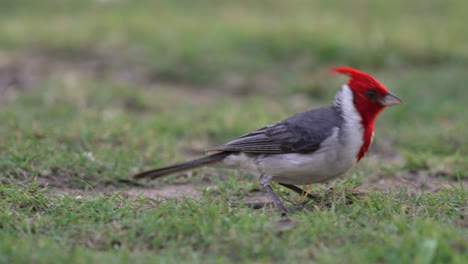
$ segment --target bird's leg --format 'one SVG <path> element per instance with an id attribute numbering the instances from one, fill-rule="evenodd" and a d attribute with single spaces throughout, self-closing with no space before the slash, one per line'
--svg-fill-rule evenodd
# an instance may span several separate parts
<path id="1" fill-rule="evenodd" d="M 306 192 L 300 188 L 294 185 L 289 184 L 279 183 L 280 185 L 289 189 L 301 195 L 302 195 Z M 315 201 L 320 202 L 322 201 L 322 198 L 318 196 L 312 195 L 314 194 L 307 193 L 306 197 Z"/>
<path id="2" fill-rule="evenodd" d="M 260 183 L 266 190 L 270 195 L 272 197 L 273 201 L 278 208 L 284 213 L 282 214 L 288 214 L 289 212 L 283 205 L 280 199 L 270 185 L 272 181 L 272 177 L 268 175 L 262 174 L 259 179 Z"/>
<path id="3" fill-rule="evenodd" d="M 311 183 L 308 188 L 306 193 L 305 193 L 304 198 L 304 200 L 306 196 L 307 197 L 310 191 L 312 184 L 313 183 Z"/>

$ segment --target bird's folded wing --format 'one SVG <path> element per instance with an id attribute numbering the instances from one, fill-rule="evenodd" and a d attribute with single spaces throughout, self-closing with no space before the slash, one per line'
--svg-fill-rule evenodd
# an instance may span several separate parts
<path id="1" fill-rule="evenodd" d="M 256 131 L 242 136 L 236 139 L 231 141 L 224 145 L 208 149 L 204 152 L 211 152 L 230 151 L 252 153 L 267 153 L 271 154 L 278 153 L 282 153 L 281 147 L 279 143 L 265 134 L 267 127 L 265 127 Z"/>
<path id="2" fill-rule="evenodd" d="M 228 151 L 261 154 L 303 153 L 310 153 L 315 151 L 319 148 L 321 143 L 333 133 L 333 129 L 339 127 L 341 123 L 341 117 L 333 107 L 324 107 L 299 114 L 283 121 L 260 129 L 251 133 L 246 134 L 223 145 L 218 147 L 208 149 L 204 152 L 210 153 Z"/>

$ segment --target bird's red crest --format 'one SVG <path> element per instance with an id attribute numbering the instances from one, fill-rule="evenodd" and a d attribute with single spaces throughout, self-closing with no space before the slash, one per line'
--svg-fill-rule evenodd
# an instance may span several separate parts
<path id="1" fill-rule="evenodd" d="M 342 68 L 332 68 L 331 70 L 333 73 L 349 75 L 350 79 L 348 85 L 354 92 L 362 92 L 368 89 L 374 89 L 378 92 L 384 95 L 388 93 L 387 89 L 376 80 L 372 77 L 367 74 L 351 68 L 346 67 Z"/>

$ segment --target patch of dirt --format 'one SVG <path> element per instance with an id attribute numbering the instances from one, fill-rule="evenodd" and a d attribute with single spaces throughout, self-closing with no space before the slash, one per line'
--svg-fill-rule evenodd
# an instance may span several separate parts
<path id="1" fill-rule="evenodd" d="M 158 200 L 173 199 L 171 198 L 183 199 L 184 197 L 194 199 L 200 199 L 202 195 L 202 190 L 211 187 L 209 186 L 196 186 L 189 184 L 173 184 L 169 185 L 165 184 L 165 185 L 156 186 L 149 188 L 139 187 L 121 188 L 121 189 L 113 187 L 107 188 L 99 187 L 91 191 L 87 191 L 82 189 L 66 188 L 50 188 L 50 194 L 60 196 L 58 197 L 65 195 L 77 198 L 90 197 L 101 195 L 115 194 L 121 191 L 121 195 L 127 196 L 147 198 Z"/>
<path id="2" fill-rule="evenodd" d="M 117 82 L 130 83 L 136 86 L 147 86 L 156 83 L 161 83 L 163 78 L 146 66 L 147 64 L 135 58 L 146 58 L 139 54 L 127 54 L 123 52 L 115 50 L 109 51 L 90 51 L 86 50 L 70 52 L 65 52 L 37 49 L 30 49 L 15 54 L 7 53 L 0 53 L 0 103 L 8 102 L 20 93 L 26 90 L 33 88 L 42 82 L 52 78 L 61 79 L 66 78 L 63 76 L 72 76 L 87 79 L 102 79 Z"/>
<path id="3" fill-rule="evenodd" d="M 232 81 L 229 74 L 222 78 L 223 89 L 212 85 L 200 85 L 188 84 L 185 80 L 171 79 L 154 69 L 150 68 L 145 55 L 136 51 L 104 50 L 77 50 L 70 52 L 33 48 L 16 53 L 0 53 L 0 103 L 9 102 L 22 92 L 33 88 L 50 79 L 74 79 L 70 81 L 85 79 L 100 79 L 120 83 L 131 84 L 132 86 L 153 89 L 155 85 L 166 86 L 183 94 L 194 100 L 202 98 L 216 98 L 220 96 L 242 97 L 253 92 L 264 91 L 266 87 L 270 90 L 274 85 L 278 86 L 278 83 L 271 80 L 260 76 L 251 77 L 253 80 Z"/>
<path id="4" fill-rule="evenodd" d="M 176 199 L 181 200 L 185 198 L 199 200 L 202 196 L 204 191 L 212 190 L 217 188 L 216 186 L 208 185 L 176 184 L 166 184 L 158 186 L 146 187 L 115 188 L 99 188 L 89 191 L 81 189 L 65 188 L 50 188 L 49 194 L 60 197 L 67 196 L 77 199 L 92 199 L 99 196 L 112 196 L 117 194 L 122 197 L 126 197 L 131 199 L 142 198 L 151 199 L 160 201 L 170 199 Z M 243 206 L 258 209 L 268 206 L 273 205 L 271 199 L 267 193 L 259 190 L 249 192 L 249 195 L 239 200 L 231 201 L 232 206 Z"/>
<path id="5" fill-rule="evenodd" d="M 427 193 L 435 193 L 445 188 L 452 188 L 451 185 L 459 187 L 459 183 L 457 179 L 453 178 L 443 178 L 444 172 L 437 170 L 424 170 L 412 171 L 401 169 L 396 173 L 389 173 L 378 175 L 374 175 L 366 179 L 363 183 L 360 189 L 378 189 L 384 191 L 406 189 L 410 192 L 418 193 L 423 191 Z M 366 156 L 366 162 L 370 164 L 375 164 L 375 166 L 380 166 L 379 163 L 383 163 L 401 168 L 403 168 L 405 164 L 405 159 L 390 147 L 386 148 L 380 148 L 373 151 L 379 154 Z M 462 175 L 461 181 L 464 186 L 468 186 L 468 177 Z"/>
<path id="6" fill-rule="evenodd" d="M 195 199 L 200 199 L 202 195 L 202 190 L 211 187 L 209 186 L 201 186 L 197 187 L 189 184 L 178 184 L 174 185 L 167 185 L 157 186 L 150 188 L 130 188 L 123 191 L 122 193 L 126 195 L 135 196 L 139 196 L 153 199 L 157 200 L 162 199 L 172 199 L 170 198 L 182 199 L 183 197 Z"/>
<path id="7" fill-rule="evenodd" d="M 417 171 L 413 172 L 399 172 L 395 174 L 387 175 L 383 175 L 376 177 L 372 177 L 367 179 L 359 189 L 376 188 L 385 191 L 404 189 L 406 189 L 411 192 L 416 192 L 435 193 L 441 190 L 445 187 L 448 188 L 452 188 L 451 185 L 459 187 L 459 182 L 455 179 L 447 179 L 435 176 L 428 172 L 424 171 Z M 468 179 L 462 177 L 462 182 L 464 186 L 468 186 Z"/>
<path id="8" fill-rule="evenodd" d="M 43 69 L 38 65 L 34 63 L 26 63 L 26 58 L 23 60 L 13 57 L 8 56 L 0 53 L 0 103 L 4 103 L 15 96 L 16 94 L 25 90 L 40 79 Z"/>
<path id="9" fill-rule="evenodd" d="M 205 191 L 209 192 L 218 189 L 217 185 L 207 184 L 196 184 L 181 183 L 177 184 L 163 184 L 159 185 L 126 187 L 127 188 L 117 187 L 109 184 L 105 185 L 101 184 L 89 190 L 59 186 L 51 186 L 49 189 L 51 195 L 61 197 L 65 195 L 75 199 L 94 199 L 97 197 L 118 195 L 123 198 L 133 200 L 139 198 L 151 199 L 158 201 L 163 201 L 169 199 L 173 199 L 182 200 L 186 198 L 198 200 L 202 197 Z M 385 192 L 391 192 L 395 193 L 405 188 L 410 193 L 419 193 L 423 191 L 426 193 L 435 193 L 443 189 L 443 187 L 452 188 L 450 185 L 459 186 L 458 182 L 433 177 L 424 172 L 405 173 L 403 172 L 392 175 L 369 178 L 356 190 L 351 191 L 355 197 L 366 194 L 362 190 L 380 189 Z M 231 206 L 243 209 L 251 208 L 256 209 L 267 207 L 269 211 L 277 211 L 270 196 L 264 190 L 255 190 L 248 193 L 248 195 L 231 201 Z M 280 232 L 290 229 L 294 227 L 294 223 L 272 223 L 271 227 L 275 230 Z M 300 205 L 296 204 L 298 210 L 305 209 Z M 463 184 L 468 187 L 468 180 L 464 180 Z M 325 205 L 330 206 L 325 198 Z M 37 179 L 42 182 L 41 178 Z"/>

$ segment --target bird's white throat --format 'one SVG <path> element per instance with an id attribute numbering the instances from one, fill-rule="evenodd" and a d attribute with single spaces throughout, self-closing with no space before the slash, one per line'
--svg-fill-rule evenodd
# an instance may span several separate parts
<path id="1" fill-rule="evenodd" d="M 359 112 L 356 108 L 354 104 L 354 95 L 352 91 L 349 86 L 345 84 L 338 92 L 335 98 L 333 105 L 341 109 L 341 114 L 343 118 L 344 122 L 340 135 L 342 142 L 346 142 L 347 146 L 344 150 L 349 151 L 349 155 L 357 156 L 360 149 L 364 142 L 363 136 L 364 130 L 362 123 L 362 118 Z"/>

